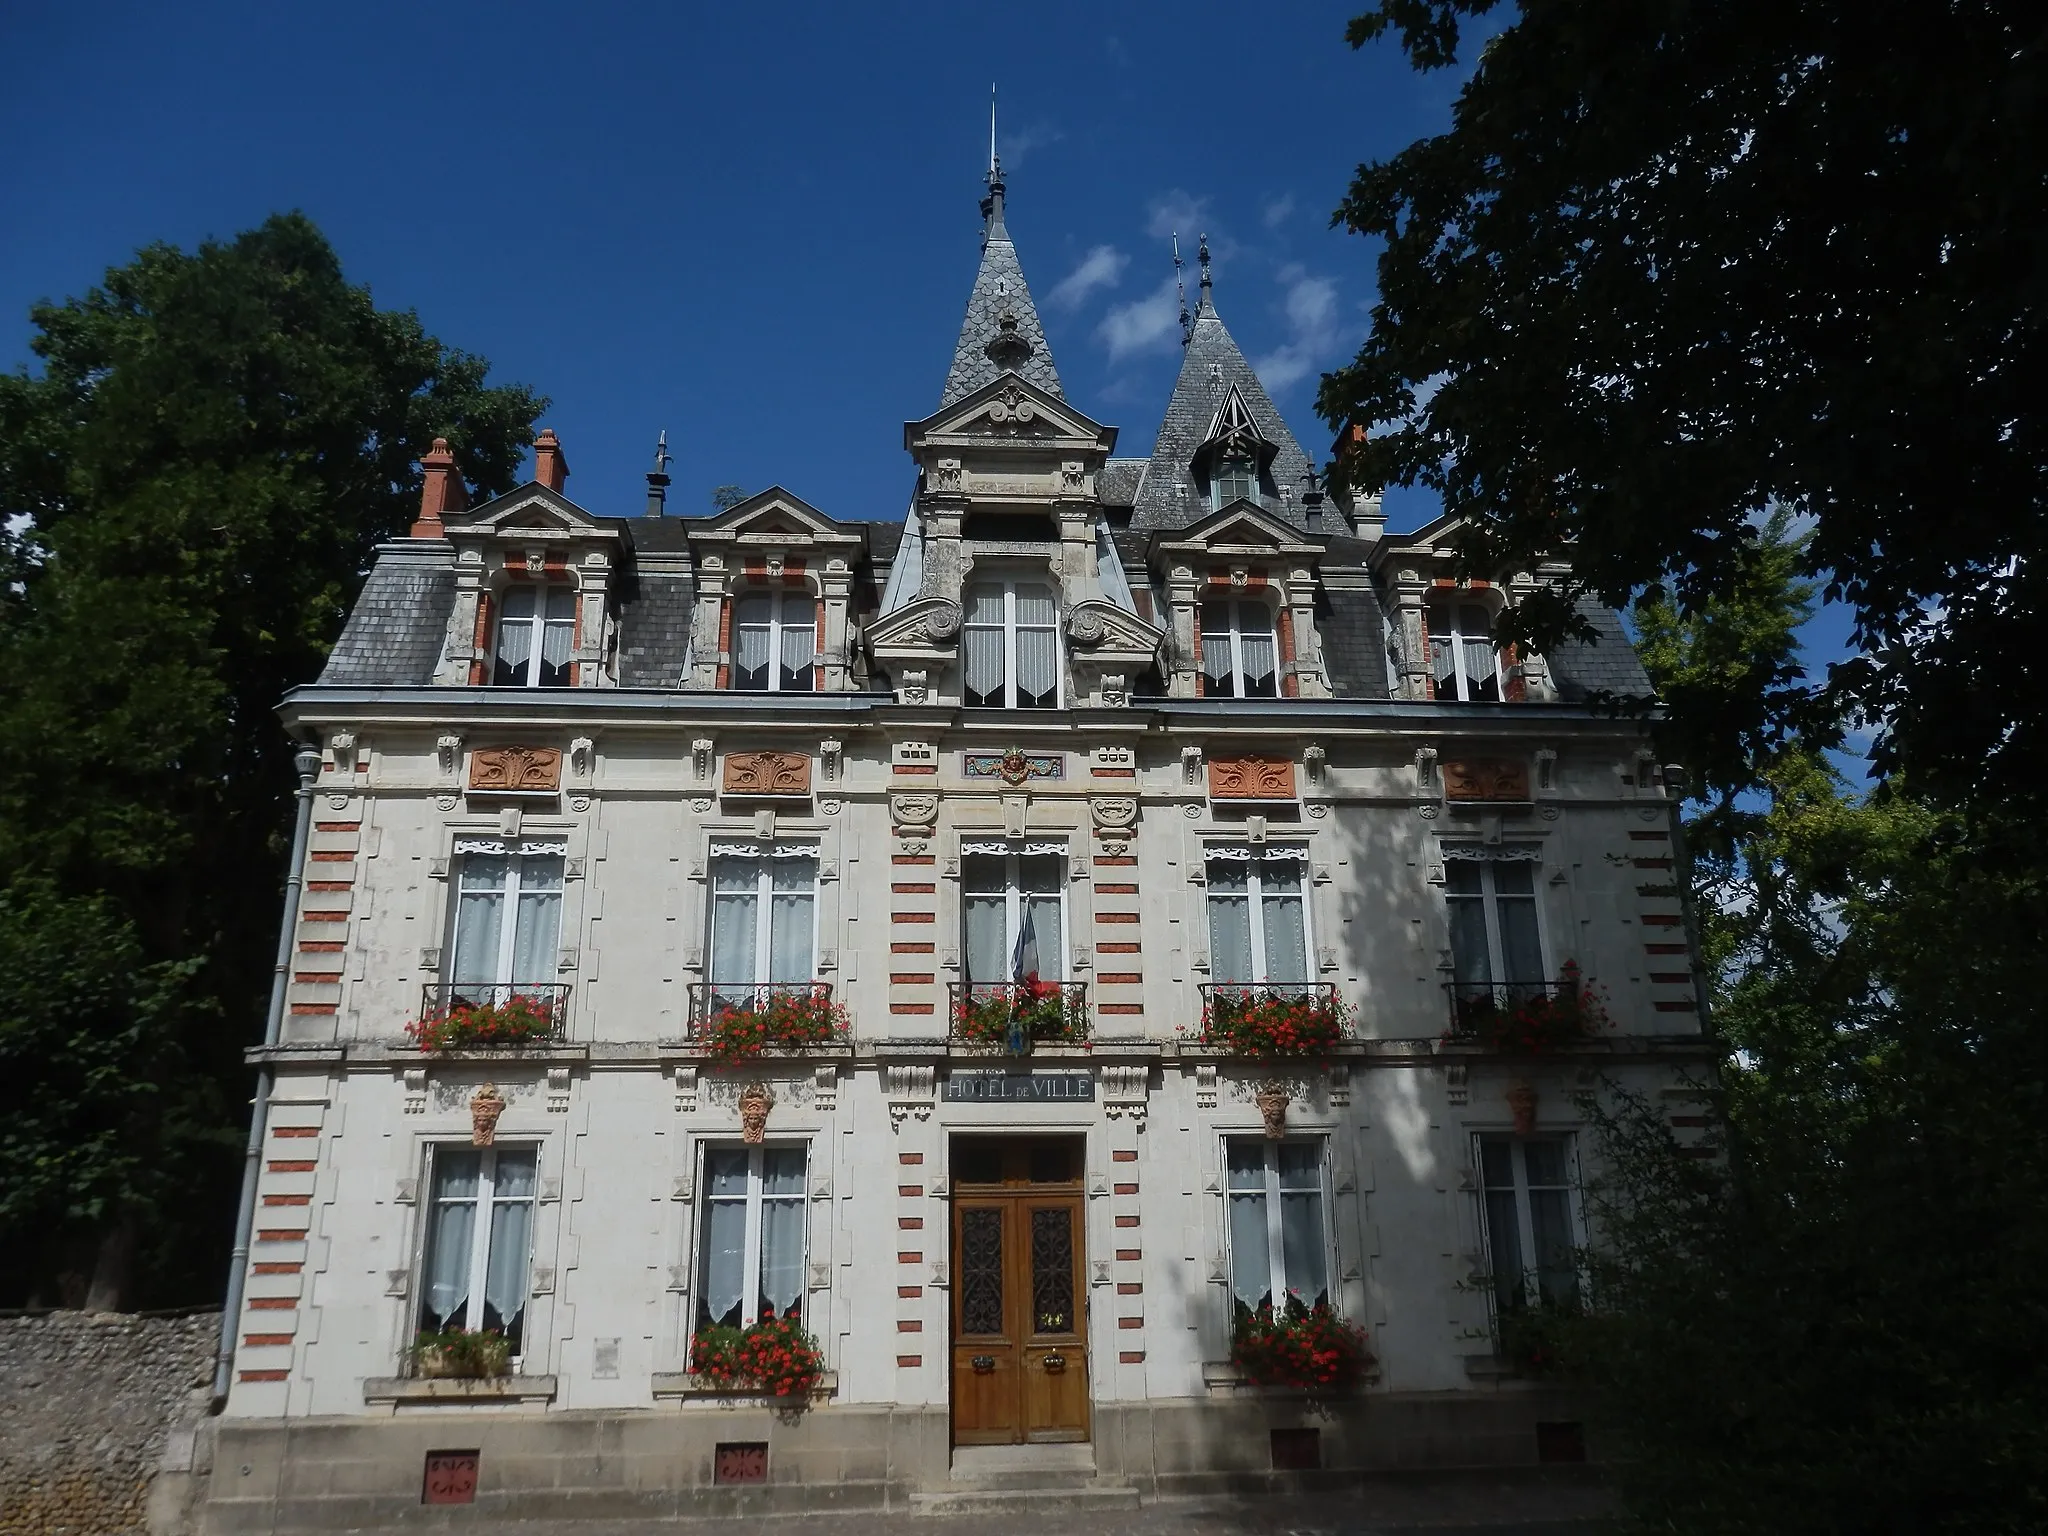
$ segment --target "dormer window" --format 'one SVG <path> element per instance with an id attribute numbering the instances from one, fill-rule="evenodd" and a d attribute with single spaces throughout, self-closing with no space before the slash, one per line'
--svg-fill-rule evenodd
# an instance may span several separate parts
<path id="1" fill-rule="evenodd" d="M 1201 662 L 1204 694 L 1211 697 L 1276 697 L 1278 692 L 1277 648 L 1273 609 L 1259 599 L 1217 600 L 1201 605 Z"/>
<path id="2" fill-rule="evenodd" d="M 978 582 L 969 589 L 964 619 L 963 660 L 965 702 L 970 706 L 1033 709 L 1057 708 L 1059 700 L 1058 604 L 1051 587 L 1040 581 L 1006 579 Z"/>
<path id="3" fill-rule="evenodd" d="M 1220 510 L 1239 500 L 1257 501 L 1258 475 L 1256 463 L 1249 457 L 1234 454 L 1219 459 L 1211 483 L 1211 511 Z"/>
<path id="4" fill-rule="evenodd" d="M 733 688 L 742 691 L 814 691 L 817 645 L 816 602 L 809 593 L 776 591 L 743 595 L 735 602 Z"/>
<path id="5" fill-rule="evenodd" d="M 1492 643 L 1490 615 L 1484 606 L 1474 603 L 1431 603 L 1427 615 L 1430 665 L 1436 699 L 1478 702 L 1499 702 L 1504 694 L 1500 654 Z"/>
<path id="6" fill-rule="evenodd" d="M 553 584 L 544 586 L 518 585 L 506 592 L 498 625 L 493 676 L 494 686 L 527 687 L 571 687 L 575 624 L 575 590 L 568 585 Z"/>

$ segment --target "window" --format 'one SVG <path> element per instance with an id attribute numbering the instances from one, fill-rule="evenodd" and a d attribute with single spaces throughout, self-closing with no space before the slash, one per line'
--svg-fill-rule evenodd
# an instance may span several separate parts
<path id="1" fill-rule="evenodd" d="M 565 585 L 517 585 L 506 591 L 498 627 L 493 683 L 498 686 L 570 687 L 575 628 L 575 589 Z"/>
<path id="2" fill-rule="evenodd" d="M 714 1004 L 745 1008 L 753 1002 L 758 989 L 772 984 L 811 983 L 815 974 L 817 851 L 813 845 L 713 844 L 711 862 L 710 979 Z"/>
<path id="3" fill-rule="evenodd" d="M 1497 1308 L 1506 1312 L 1534 1306 L 1571 1307 L 1579 1300 L 1569 1143 L 1564 1138 L 1519 1138 L 1506 1135 L 1479 1136 L 1487 1240 Z"/>
<path id="4" fill-rule="evenodd" d="M 510 994 L 551 984 L 557 971 L 566 844 L 559 842 L 508 843 L 499 839 L 457 839 L 460 868 L 450 982 L 456 999 L 468 1002 L 500 1002 Z"/>
<path id="5" fill-rule="evenodd" d="M 1211 481 L 1211 510 L 1219 510 L 1239 500 L 1258 501 L 1258 477 L 1256 465 L 1251 459 L 1240 455 L 1231 455 L 1223 458 L 1218 464 Z"/>
<path id="6" fill-rule="evenodd" d="M 537 1150 L 502 1147 L 475 1149 L 450 1145 L 430 1148 L 430 1194 L 426 1212 L 419 1325 L 424 1332 L 451 1327 L 499 1332 L 507 1339 L 514 1357 L 521 1354 L 532 1242 Z"/>
<path id="7" fill-rule="evenodd" d="M 1256 598 L 1204 602 L 1201 613 L 1201 649 L 1204 692 L 1211 697 L 1276 697 L 1278 692 L 1277 649 L 1273 609 Z"/>
<path id="8" fill-rule="evenodd" d="M 817 638 L 815 599 L 806 592 L 777 591 L 748 593 L 735 601 L 733 688 L 742 691 L 814 691 Z"/>
<path id="9" fill-rule="evenodd" d="M 1282 1309 L 1290 1296 L 1309 1306 L 1329 1302 L 1329 1251 L 1321 1140 L 1232 1138 L 1226 1144 L 1228 1179 L 1228 1233 L 1233 1311 L 1251 1312 L 1268 1303 Z"/>
<path id="10" fill-rule="evenodd" d="M 975 583 L 968 591 L 963 644 L 965 701 L 972 707 L 1056 708 L 1059 691 L 1058 607 L 1052 588 L 1038 581 L 1006 580 Z"/>
<path id="11" fill-rule="evenodd" d="M 1033 975 L 1048 981 L 1062 978 L 1065 845 L 1030 843 L 963 844 L 962 874 L 967 982 L 971 984 L 1009 983 Z"/>
<path id="12" fill-rule="evenodd" d="M 1430 664 L 1436 699 L 1497 702 L 1503 697 L 1499 652 L 1493 646 L 1489 614 L 1483 605 L 1435 603 L 1428 610 Z"/>
<path id="13" fill-rule="evenodd" d="M 1534 848 L 1528 848 L 1523 857 L 1475 858 L 1461 856 L 1468 851 L 1455 845 L 1445 848 L 1446 893 L 1454 977 L 1461 991 L 1519 984 L 1542 985 L 1545 975 L 1536 909 Z M 1499 852 L 1511 854 L 1523 851 L 1516 845 L 1503 845 Z"/>
<path id="14" fill-rule="evenodd" d="M 1274 845 L 1261 849 L 1246 847 L 1210 847 L 1206 853 L 1211 976 L 1217 984 L 1305 983 L 1309 980 L 1307 923 L 1304 884 L 1306 850 L 1298 846 Z"/>
<path id="15" fill-rule="evenodd" d="M 695 1327 L 746 1327 L 766 1316 L 802 1317 L 805 1271 L 806 1152 L 802 1146 L 707 1147 L 704 1154 L 704 1196 Z"/>

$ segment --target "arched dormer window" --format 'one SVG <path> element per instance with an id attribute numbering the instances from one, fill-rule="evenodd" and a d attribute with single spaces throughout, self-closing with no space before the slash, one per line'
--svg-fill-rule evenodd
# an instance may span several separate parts
<path id="1" fill-rule="evenodd" d="M 492 679 L 493 686 L 526 687 L 567 687 L 572 685 L 576 595 L 574 588 L 564 583 L 514 585 L 505 592 L 496 630 Z"/>
<path id="2" fill-rule="evenodd" d="M 1505 696 L 1503 664 L 1491 638 L 1491 613 L 1485 604 L 1466 600 L 1432 601 L 1427 610 L 1429 661 L 1435 699 L 1447 701 L 1500 702 Z"/>
<path id="3" fill-rule="evenodd" d="M 975 582 L 968 590 L 963 625 L 963 679 L 965 703 L 975 707 L 1049 709 L 1058 707 L 1060 666 L 1057 599 L 1051 587 L 1042 581 L 1008 578 Z"/>
<path id="4" fill-rule="evenodd" d="M 1201 608 L 1201 666 L 1204 695 L 1212 697 L 1274 697 L 1278 696 L 1279 658 L 1273 609 L 1266 601 L 1256 598 L 1210 600 Z"/>
<path id="5" fill-rule="evenodd" d="M 734 600 L 732 688 L 741 691 L 815 691 L 818 644 L 816 599 L 806 590 L 747 591 Z"/>

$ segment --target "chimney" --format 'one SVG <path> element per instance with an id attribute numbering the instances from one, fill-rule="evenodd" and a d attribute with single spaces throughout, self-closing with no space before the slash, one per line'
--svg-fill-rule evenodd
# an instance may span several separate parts
<path id="1" fill-rule="evenodd" d="M 552 429 L 542 429 L 535 443 L 535 480 L 550 490 L 558 493 L 562 491 L 569 471 L 556 434 Z"/>
<path id="2" fill-rule="evenodd" d="M 443 513 L 462 513 L 467 507 L 467 489 L 446 439 L 436 438 L 429 453 L 422 456 L 423 484 L 419 519 L 412 526 L 411 537 L 437 539 L 444 537 Z"/>

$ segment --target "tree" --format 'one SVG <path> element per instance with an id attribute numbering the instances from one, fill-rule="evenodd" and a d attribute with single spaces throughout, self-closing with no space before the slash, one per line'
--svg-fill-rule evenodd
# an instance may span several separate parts
<path id="1" fill-rule="evenodd" d="M 717 486 L 711 492 L 710 499 L 715 511 L 726 511 L 744 502 L 747 498 L 747 494 L 742 486 L 728 483 Z"/>
<path id="2" fill-rule="evenodd" d="M 1318 407 L 1334 426 L 1370 429 L 1335 472 L 1355 485 L 1427 483 L 1468 523 L 1464 554 L 1474 570 L 1520 564 L 1570 543 L 1574 581 L 1510 614 L 1502 636 L 1545 646 L 1571 630 L 1574 587 L 1621 606 L 1642 587 L 1663 584 L 1689 610 L 1741 587 L 1745 528 L 1775 505 L 1813 521 L 1800 569 L 1854 609 L 1858 656 L 1831 669 L 1822 715 L 1853 707 L 1883 726 L 1878 766 L 1904 768 L 1925 793 L 2038 798 L 2048 781 L 2048 724 L 2041 713 L 2048 427 L 2032 400 L 2048 349 L 2037 271 L 2048 239 L 2048 63 L 2037 6 L 2014 0 L 1727 0 L 1721 3 L 1525 0 L 1474 57 L 1449 130 L 1359 169 L 1335 220 L 1384 243 L 1371 334 L 1353 363 L 1324 380 Z M 1354 47 L 1392 33 L 1419 70 L 1453 65 L 1467 31 L 1497 0 L 1383 0 L 1349 27 Z"/>
<path id="3" fill-rule="evenodd" d="M 485 360 L 444 347 L 412 313 L 379 310 L 310 222 L 296 213 L 192 252 L 152 245 L 83 297 L 33 309 L 40 372 L 0 376 L 0 513 L 10 585 L 0 612 L 0 865 L 42 934 L 75 920 L 82 953 L 109 945 L 110 987 L 134 1009 L 181 977 L 180 1006 L 152 1017 L 152 1055 L 128 1058 L 117 1029 L 106 1047 L 135 1083 L 153 1079 L 163 1103 L 214 1104 L 202 1129 L 231 1132 L 218 1150 L 201 1134 L 131 1136 L 121 1166 L 149 1174 L 113 1178 L 86 1204 L 0 1210 L 0 1235 L 113 1233 L 138 1220 L 158 1291 L 210 1292 L 231 1204 L 241 1048 L 259 1037 L 276 929 L 294 750 L 272 714 L 285 690 L 316 677 L 378 541 L 403 532 L 418 504 L 418 455 L 443 435 L 480 492 L 510 489 L 543 401 L 520 385 L 487 385 Z M 55 1040 L 68 1004 L 14 995 L 16 1039 Z M 14 1242 L 15 1288 L 36 1285 L 54 1261 Z M 41 1153 L 12 1141 L 0 1155 L 0 1185 L 12 1185 Z M 197 1198 L 161 1203 L 150 1195 L 161 1178 L 181 1179 Z M 106 1084 L 98 1103 L 112 1124 L 122 1095 Z"/>

